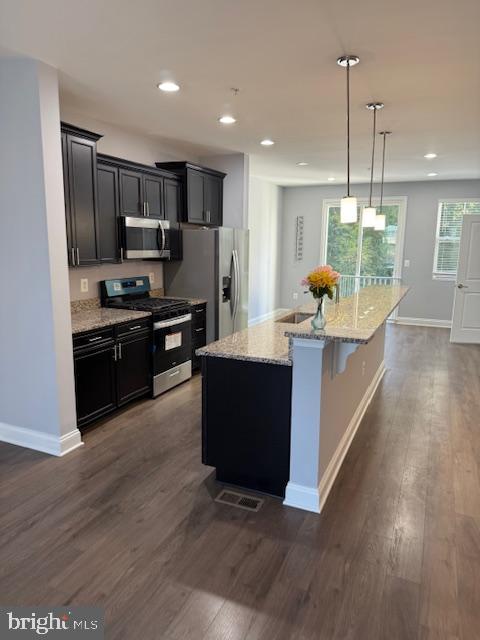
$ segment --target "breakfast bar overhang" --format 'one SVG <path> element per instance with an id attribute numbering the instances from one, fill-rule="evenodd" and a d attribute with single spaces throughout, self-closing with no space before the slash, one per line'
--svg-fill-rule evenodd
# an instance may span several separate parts
<path id="1" fill-rule="evenodd" d="M 202 461 L 215 468 L 217 481 L 281 497 L 285 505 L 320 513 L 357 429 L 385 371 L 384 354 L 386 320 L 409 290 L 402 285 L 380 285 L 367 287 L 327 307 L 325 330 L 313 331 L 309 322 L 316 309 L 315 304 L 305 305 L 279 317 L 249 328 L 208 345 L 197 352 L 202 358 Z"/>

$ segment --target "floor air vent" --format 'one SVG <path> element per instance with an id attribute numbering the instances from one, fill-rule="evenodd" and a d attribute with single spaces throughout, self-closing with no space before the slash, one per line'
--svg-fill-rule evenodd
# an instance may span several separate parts
<path id="1" fill-rule="evenodd" d="M 247 494 L 238 493 L 230 490 L 222 490 L 219 495 L 215 499 L 215 501 L 221 503 L 255 512 L 258 512 L 264 503 L 264 499 L 257 498 Z"/>

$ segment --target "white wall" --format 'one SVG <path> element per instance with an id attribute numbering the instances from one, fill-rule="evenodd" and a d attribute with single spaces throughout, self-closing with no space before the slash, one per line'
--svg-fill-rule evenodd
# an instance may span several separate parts
<path id="1" fill-rule="evenodd" d="M 407 207 L 404 252 L 403 259 L 410 259 L 410 268 L 403 268 L 402 278 L 412 289 L 399 307 L 399 316 L 404 317 L 450 321 L 452 313 L 454 288 L 452 282 L 433 280 L 432 274 L 438 200 L 452 198 L 480 198 L 480 180 L 438 181 L 394 183 L 385 184 L 385 197 L 407 196 Z M 320 252 L 320 231 L 323 200 L 340 198 L 344 195 L 345 186 L 328 186 L 287 187 L 283 189 L 283 230 L 281 247 L 282 265 L 280 304 L 286 307 L 294 306 L 293 293 L 303 296 L 300 280 L 309 269 L 318 264 Z M 299 215 L 305 216 L 304 239 L 304 258 L 302 262 L 294 262 L 295 218 Z M 352 192 L 358 197 L 368 196 L 368 185 L 353 185 Z"/>
<path id="2" fill-rule="evenodd" d="M 73 363 L 66 246 L 57 74 L 54 69 L 36 61 L 27 59 L 3 58 L 0 62 L 0 159 L 0 210 L 2 214 L 2 229 L 0 235 L 0 271 L 2 275 L 2 298 L 16 303 L 0 306 L 0 439 L 58 454 L 81 444 L 80 434 L 76 428 Z"/>
<path id="3" fill-rule="evenodd" d="M 199 163 L 199 158 L 195 155 L 185 146 L 180 144 L 177 146 L 170 142 L 166 142 L 159 138 L 146 136 L 122 129 L 117 126 L 87 117 L 73 110 L 62 107 L 61 112 L 61 119 L 67 122 L 103 135 L 97 144 L 98 152 L 153 166 L 158 161 L 188 160 Z M 99 293 L 99 282 L 108 278 L 121 277 L 128 277 L 132 275 L 144 275 L 154 271 L 155 277 L 154 288 L 159 288 L 163 286 L 163 266 L 161 262 L 143 261 L 126 261 L 122 264 L 110 264 L 98 266 L 69 268 L 70 294 L 70 300 L 76 300 L 97 297 Z M 85 293 L 80 292 L 80 280 L 84 278 L 88 279 L 89 292 Z"/>
<path id="4" fill-rule="evenodd" d="M 223 185 L 223 226 L 235 228 L 247 228 L 248 224 L 249 180 L 249 159 L 248 155 L 241 153 L 228 154 L 211 156 L 204 156 L 199 159 L 202 165 L 227 173 Z"/>
<path id="5" fill-rule="evenodd" d="M 156 162 L 189 160 L 193 162 L 199 162 L 199 157 L 193 152 L 189 146 L 181 143 L 176 144 L 155 136 L 148 136 L 121 128 L 116 125 L 89 117 L 76 110 L 61 104 L 60 113 L 62 121 L 90 130 L 103 136 L 97 143 L 97 152 L 145 164 L 154 166 Z"/>
<path id="6" fill-rule="evenodd" d="M 251 178 L 249 192 L 250 265 L 249 284 L 249 313 L 250 323 L 254 323 L 266 317 L 280 306 L 281 259 L 282 211 L 282 188 L 257 178 Z"/>

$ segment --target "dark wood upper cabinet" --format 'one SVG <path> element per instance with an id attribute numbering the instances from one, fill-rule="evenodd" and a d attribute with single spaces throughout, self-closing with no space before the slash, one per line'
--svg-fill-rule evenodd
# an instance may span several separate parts
<path id="1" fill-rule="evenodd" d="M 119 170 L 120 190 L 120 213 L 127 216 L 144 215 L 143 173 L 139 172 L 135 172 L 122 168 Z"/>
<path id="2" fill-rule="evenodd" d="M 99 244 L 98 233 L 96 143 L 101 136 L 66 124 L 62 122 L 62 144 L 64 175 L 64 183 L 67 224 L 67 237 L 69 261 L 72 266 L 78 266 L 94 264 L 98 262 Z"/>
<path id="3" fill-rule="evenodd" d="M 180 212 L 181 202 L 181 181 L 172 173 L 141 164 L 102 154 L 98 154 L 98 160 L 103 164 L 112 166 L 118 170 L 119 214 L 126 216 L 142 216 L 166 219 L 174 223 L 182 221 Z"/>
<path id="4" fill-rule="evenodd" d="M 120 252 L 118 219 L 119 208 L 118 169 L 109 165 L 98 162 L 97 167 L 98 222 L 99 236 L 99 259 L 101 263 L 116 262 L 120 261 L 121 257 Z"/>
<path id="5" fill-rule="evenodd" d="M 217 177 L 212 175 L 204 175 L 204 192 L 205 210 L 208 223 L 217 226 L 221 226 L 223 222 L 223 179 Z"/>
<path id="6" fill-rule="evenodd" d="M 143 178 L 144 190 L 145 212 L 147 216 L 165 219 L 164 208 L 164 197 L 163 193 L 164 189 L 164 178 L 146 174 Z"/>
<path id="7" fill-rule="evenodd" d="M 74 229 L 72 223 L 70 204 L 70 199 L 69 176 L 67 154 L 67 135 L 62 129 L 61 136 L 62 160 L 64 187 L 64 197 L 66 221 L 67 248 L 68 254 L 68 261 L 70 266 L 74 266 L 76 255 Z"/>
<path id="8" fill-rule="evenodd" d="M 70 266 L 92 265 L 107 262 L 117 262 L 121 260 L 121 250 L 118 217 L 123 216 L 149 216 L 168 220 L 173 223 L 181 221 L 182 186 L 179 178 L 172 172 L 102 154 L 97 154 L 96 143 L 101 136 L 92 132 L 61 122 L 61 144 L 63 164 L 68 260 Z"/>
<path id="9" fill-rule="evenodd" d="M 182 187 L 182 200 L 185 206 L 182 210 L 182 221 L 197 224 L 219 226 L 223 225 L 223 181 L 226 174 L 215 170 L 185 162 L 163 162 L 156 163 L 156 167 L 175 173 L 181 181 Z"/>
<path id="10" fill-rule="evenodd" d="M 187 193 L 187 222 L 203 224 L 207 222 L 206 217 L 204 198 L 204 174 L 199 171 L 192 169 L 187 169 L 186 175 Z"/>
<path id="11" fill-rule="evenodd" d="M 165 178 L 164 185 L 164 215 L 165 219 L 173 223 L 181 221 L 181 201 L 182 203 L 181 185 L 178 179 Z"/>

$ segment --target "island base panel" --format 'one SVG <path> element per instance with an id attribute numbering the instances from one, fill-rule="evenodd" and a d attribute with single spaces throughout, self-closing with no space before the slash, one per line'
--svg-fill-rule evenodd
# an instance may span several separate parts
<path id="1" fill-rule="evenodd" d="M 284 498 L 290 470 L 290 428 L 292 371 L 289 366 L 211 357 L 203 357 L 202 367 L 203 383 L 202 440 L 202 460 L 204 464 L 215 467 L 218 481 Z"/>

